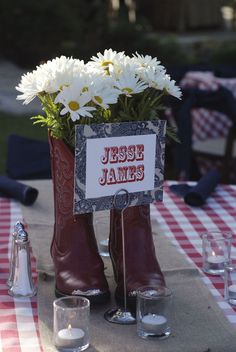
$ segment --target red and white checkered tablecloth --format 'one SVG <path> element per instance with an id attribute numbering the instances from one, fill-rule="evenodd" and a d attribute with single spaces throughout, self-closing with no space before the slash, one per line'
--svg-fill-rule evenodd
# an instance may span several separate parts
<path id="1" fill-rule="evenodd" d="M 12 200 L 4 198 L 0 198 L 0 352 L 42 352 L 43 350 L 40 342 L 38 322 L 37 303 L 36 297 L 31 298 L 17 299 L 8 295 L 8 289 L 6 282 L 9 272 L 9 262 L 11 243 L 11 237 L 14 225 L 17 220 L 22 220 L 22 214 L 18 203 Z M 37 280 L 35 259 L 32 255 L 32 271 L 34 280 Z"/>
<path id="2" fill-rule="evenodd" d="M 215 191 L 203 207 L 191 207 L 185 204 L 182 198 L 179 198 L 170 191 L 168 185 L 177 183 L 173 181 L 171 182 L 166 182 L 164 186 L 164 197 L 163 202 L 153 203 L 151 207 L 151 216 L 157 220 L 161 228 L 176 247 L 189 261 L 195 264 L 200 271 L 202 279 L 231 323 L 236 329 L 236 309 L 233 309 L 224 299 L 224 284 L 222 276 L 214 276 L 208 275 L 202 272 L 202 245 L 201 234 L 210 229 L 217 229 L 223 231 L 231 231 L 233 234 L 232 251 L 231 252 L 234 264 L 236 264 L 236 186 L 226 185 L 217 187 Z"/>

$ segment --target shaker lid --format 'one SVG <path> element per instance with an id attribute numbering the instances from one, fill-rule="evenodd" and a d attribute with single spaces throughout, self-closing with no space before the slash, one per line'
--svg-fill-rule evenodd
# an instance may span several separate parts
<path id="1" fill-rule="evenodd" d="M 25 230 L 21 229 L 23 230 L 19 230 L 17 234 L 17 241 L 24 242 L 28 241 L 28 234 Z"/>
<path id="2" fill-rule="evenodd" d="M 24 225 L 19 221 L 17 221 L 14 226 L 14 232 L 18 233 L 17 232 L 24 229 Z"/>

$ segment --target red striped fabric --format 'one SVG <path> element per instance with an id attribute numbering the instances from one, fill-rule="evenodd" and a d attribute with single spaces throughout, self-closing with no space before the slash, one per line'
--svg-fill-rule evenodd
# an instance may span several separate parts
<path id="1" fill-rule="evenodd" d="M 226 186 L 218 186 L 212 197 L 208 199 L 206 204 L 202 208 L 192 207 L 185 204 L 182 198 L 175 196 L 169 189 L 169 184 L 174 184 L 177 182 L 166 182 L 164 188 L 164 197 L 163 202 L 153 203 L 151 209 L 151 214 L 153 218 L 157 220 L 161 228 L 177 248 L 185 257 L 189 261 L 195 264 L 201 274 L 202 279 L 231 323 L 236 329 L 236 309 L 234 309 L 224 300 L 224 282 L 222 277 L 208 275 L 202 272 L 202 245 L 201 234 L 210 229 L 217 229 L 223 231 L 229 231 L 233 233 L 232 252 L 233 261 L 236 265 L 236 186 L 224 185 Z"/>
<path id="2" fill-rule="evenodd" d="M 9 272 L 9 260 L 11 244 L 11 236 L 15 222 L 18 220 L 22 221 L 22 216 L 20 208 L 18 204 L 12 200 L 0 198 L 0 352 L 33 352 L 43 352 L 40 340 L 38 322 L 37 301 L 36 297 L 31 298 L 17 299 L 9 296 L 6 282 Z M 34 280 L 37 280 L 36 267 L 35 259 L 31 254 L 32 266 L 32 271 Z"/>

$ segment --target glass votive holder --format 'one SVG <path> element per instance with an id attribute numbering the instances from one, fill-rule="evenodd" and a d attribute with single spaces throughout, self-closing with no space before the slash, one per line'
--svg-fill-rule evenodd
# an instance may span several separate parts
<path id="1" fill-rule="evenodd" d="M 137 310 L 136 314 L 137 326 L 137 334 L 142 338 L 147 339 L 152 338 L 159 339 L 163 339 L 169 337 L 171 333 L 171 329 L 170 325 L 171 317 L 172 300 L 173 296 L 172 292 L 169 288 L 162 286 L 144 286 L 139 288 L 137 292 Z"/>
<path id="2" fill-rule="evenodd" d="M 110 224 L 109 221 L 109 217 L 102 214 L 101 216 L 100 213 L 96 214 L 95 215 L 94 221 L 95 225 L 95 232 L 98 245 L 99 254 L 103 257 L 109 257 L 109 238 L 108 240 L 109 234 L 109 228 Z"/>
<path id="3" fill-rule="evenodd" d="M 210 230 L 202 235 L 202 241 L 203 263 L 203 271 L 208 274 L 215 275 L 220 275 L 224 273 L 224 269 L 226 264 L 230 262 L 230 261 L 232 234 L 228 232 L 222 232 L 215 230 Z"/>
<path id="4" fill-rule="evenodd" d="M 236 266 L 231 265 L 227 265 L 225 266 L 224 279 L 224 296 L 226 300 L 230 304 L 233 306 L 236 306 Z"/>
<path id="5" fill-rule="evenodd" d="M 53 302 L 54 319 L 53 322 L 53 333 L 54 343 L 59 351 L 69 352 L 73 352 L 82 351 L 89 347 L 89 325 L 90 307 L 90 303 L 88 299 L 83 297 L 68 297 L 70 296 L 57 299 Z"/>

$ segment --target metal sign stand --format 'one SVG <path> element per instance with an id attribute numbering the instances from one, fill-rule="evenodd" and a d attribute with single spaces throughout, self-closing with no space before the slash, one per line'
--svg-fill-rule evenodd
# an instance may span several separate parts
<path id="1" fill-rule="evenodd" d="M 128 311 L 127 306 L 127 298 L 126 275 L 126 259 L 125 246 L 124 223 L 124 219 L 123 214 L 125 210 L 126 209 L 127 209 L 130 203 L 130 197 L 129 192 L 125 189 L 120 189 L 115 193 L 113 203 L 114 204 L 114 208 L 119 209 L 121 209 L 121 221 L 122 243 L 123 265 L 123 275 L 124 297 L 124 306 L 123 308 L 117 307 L 111 309 L 106 312 L 105 311 L 104 317 L 106 320 L 112 323 L 127 325 L 133 324 L 137 323 L 135 317 Z M 121 192 L 125 193 L 126 197 L 126 199 L 123 205 L 119 206 L 117 203 L 117 197 Z"/>

